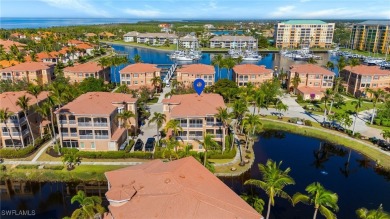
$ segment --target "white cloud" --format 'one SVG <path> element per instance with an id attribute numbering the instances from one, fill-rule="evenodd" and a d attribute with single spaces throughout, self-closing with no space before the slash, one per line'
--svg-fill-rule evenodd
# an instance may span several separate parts
<path id="1" fill-rule="evenodd" d="M 99 17 L 110 17 L 110 15 L 105 11 L 97 8 L 91 4 L 86 0 L 40 0 L 45 3 L 46 3 L 51 6 L 63 9 L 70 9 L 75 10 L 86 13 L 87 14 Z"/>
<path id="2" fill-rule="evenodd" d="M 161 16 L 163 14 L 158 10 L 153 10 L 147 9 L 149 10 L 130 9 L 126 9 L 123 11 L 127 14 L 132 15 L 138 17 L 153 18 Z"/>
<path id="3" fill-rule="evenodd" d="M 270 14 L 274 17 L 288 17 L 288 13 L 289 14 L 293 13 L 293 11 L 295 8 L 295 6 L 291 6 L 293 5 L 289 6 L 278 7 L 276 11 L 275 11 Z"/>

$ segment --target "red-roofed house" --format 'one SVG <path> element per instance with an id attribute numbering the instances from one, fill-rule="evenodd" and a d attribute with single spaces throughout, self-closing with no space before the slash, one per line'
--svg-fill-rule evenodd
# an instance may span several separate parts
<path id="1" fill-rule="evenodd" d="M 240 218 L 251 219 L 262 219 L 263 217 L 221 181 L 192 157 L 189 157 L 165 163 L 160 160 L 154 160 L 140 165 L 132 166 L 117 170 L 111 171 L 105 173 L 108 183 L 109 190 L 106 193 L 106 197 L 110 204 L 108 207 L 109 212 L 103 217 L 113 219 L 138 218 L 183 219 L 203 219 L 210 218 L 236 219 Z"/>
<path id="2" fill-rule="evenodd" d="M 45 100 L 48 96 L 48 91 L 43 91 L 39 94 L 37 99 L 32 95 L 24 91 L 19 91 L 17 92 L 5 92 L 0 94 L 0 109 L 7 110 L 14 114 L 6 121 L 0 123 L 0 148 L 5 147 L 13 147 L 13 143 L 17 147 L 26 147 L 27 145 L 32 143 L 32 136 L 35 140 L 39 136 L 39 132 L 41 125 L 42 118 L 31 108 L 27 113 L 29 122 L 31 127 L 32 133 L 30 131 L 27 124 L 27 120 L 25 115 L 20 107 L 16 103 L 19 97 L 25 96 L 30 98 L 28 105 L 31 106 L 36 104 L 37 102 L 40 103 Z"/>
<path id="3" fill-rule="evenodd" d="M 5 52 L 9 52 L 11 47 L 11 46 L 15 45 L 19 50 L 24 50 L 24 47 L 28 45 L 24 44 L 14 41 L 8 40 L 4 40 L 0 39 L 0 45 L 3 45 L 3 47 L 5 51 Z"/>
<path id="4" fill-rule="evenodd" d="M 340 75 L 347 84 L 347 92 L 348 92 L 356 96 L 366 95 L 366 88 L 375 89 L 381 89 L 387 91 L 390 87 L 390 70 L 382 69 L 378 66 L 372 66 L 360 65 L 354 67 L 348 66 L 343 69 L 340 73 Z M 370 96 L 369 92 L 367 95 Z"/>
<path id="5" fill-rule="evenodd" d="M 55 112 L 59 129 L 59 134 L 62 147 L 72 147 L 87 151 L 115 151 L 122 147 L 128 143 L 128 133 L 126 129 L 121 127 L 121 122 L 116 117 L 117 114 L 125 110 L 134 112 L 135 117 L 130 119 L 130 130 L 136 130 L 138 121 L 137 112 L 137 99 L 128 94 L 104 92 L 90 92 L 80 96 L 73 101 L 60 108 Z"/>
<path id="6" fill-rule="evenodd" d="M 252 64 L 244 64 L 240 65 L 236 65 L 233 69 L 233 79 L 239 87 L 240 86 L 246 86 L 249 82 L 256 86 L 258 86 L 262 83 L 268 80 L 272 80 L 273 76 L 273 71 L 274 70 L 265 68 L 266 67 L 262 65 L 260 66 Z"/>
<path id="7" fill-rule="evenodd" d="M 127 66 L 121 70 L 119 72 L 121 77 L 120 78 L 120 83 L 128 85 L 129 88 L 138 88 L 142 86 L 151 87 L 152 87 L 152 84 L 151 79 L 155 77 L 160 77 L 160 73 L 161 69 L 156 67 L 158 66 L 154 64 L 139 63 L 135 63 L 137 64 L 132 64 Z"/>
<path id="8" fill-rule="evenodd" d="M 11 38 L 24 39 L 26 38 L 26 35 L 22 33 L 16 32 L 14 34 L 13 32 L 10 36 Z"/>
<path id="9" fill-rule="evenodd" d="M 222 97 L 218 94 L 202 94 L 199 96 L 196 94 L 185 94 L 183 95 L 173 95 L 171 98 L 163 100 L 163 111 L 166 116 L 166 122 L 172 119 L 180 121 L 180 125 L 183 129 L 183 131 L 179 133 L 179 137 L 185 142 L 192 144 L 194 150 L 203 151 L 203 147 L 193 139 L 202 140 L 205 133 L 213 135 L 215 140 L 221 142 L 224 140 L 226 131 L 221 122 L 213 116 L 218 113 L 217 108 L 219 107 L 226 108 Z"/>
<path id="10" fill-rule="evenodd" d="M 93 55 L 94 46 L 86 43 L 81 43 L 83 44 L 78 44 L 75 46 L 78 50 L 83 51 L 89 55 Z"/>
<path id="11" fill-rule="evenodd" d="M 295 92 L 295 94 L 299 94 L 303 96 L 304 100 L 318 100 L 323 97 L 323 93 L 327 88 L 331 89 L 333 86 L 334 73 L 328 69 L 312 64 L 302 64 L 300 65 L 292 65 L 288 72 L 288 82 L 290 90 Z M 294 77 L 300 77 L 300 82 L 296 90 L 294 90 L 293 83 Z"/>
<path id="12" fill-rule="evenodd" d="M 0 68 L 1 78 L 3 80 L 11 80 L 12 82 L 25 79 L 30 83 L 43 85 L 41 84 L 47 84 L 51 82 L 54 77 L 54 70 L 53 66 L 40 62 L 24 62 L 26 63 L 21 63 L 7 68 L 1 69 Z"/>
<path id="13" fill-rule="evenodd" d="M 105 81 L 109 81 L 110 77 L 109 67 L 104 68 L 103 70 L 101 65 L 100 67 L 97 62 L 86 62 L 88 63 L 81 64 L 77 64 L 73 66 L 67 67 L 64 70 L 64 75 L 65 77 L 70 79 L 70 82 L 80 82 L 89 77 L 100 78 L 104 80 Z"/>
<path id="14" fill-rule="evenodd" d="M 189 65 L 184 65 L 176 70 L 176 77 L 178 82 L 182 82 L 186 86 L 192 86 L 193 83 L 195 79 L 200 78 L 204 80 L 206 86 L 210 86 L 214 84 L 215 78 L 214 80 L 215 74 L 215 70 L 214 66 L 202 64 L 191 64 Z"/>

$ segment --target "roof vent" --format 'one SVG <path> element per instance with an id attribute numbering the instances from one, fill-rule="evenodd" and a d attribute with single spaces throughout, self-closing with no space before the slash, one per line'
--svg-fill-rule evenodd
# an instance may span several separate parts
<path id="1" fill-rule="evenodd" d="M 185 179 L 186 178 L 185 175 L 181 174 L 180 173 L 179 177 Z"/>
<path id="2" fill-rule="evenodd" d="M 164 182 L 167 184 L 171 182 L 172 181 L 168 178 L 166 178 Z"/>

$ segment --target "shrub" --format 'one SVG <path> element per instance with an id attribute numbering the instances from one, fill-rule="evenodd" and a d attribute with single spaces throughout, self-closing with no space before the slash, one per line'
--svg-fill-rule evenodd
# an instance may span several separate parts
<path id="1" fill-rule="evenodd" d="M 12 148 L 8 148 L 0 149 L 0 157 L 5 158 L 19 158 L 26 157 L 35 151 L 36 147 L 34 147 L 31 145 L 28 146 L 24 148 L 15 150 Z"/>
<path id="2" fill-rule="evenodd" d="M 236 155 L 236 148 L 234 148 L 230 151 L 225 151 L 222 155 L 222 152 L 218 151 L 211 151 L 207 153 L 208 158 L 211 159 L 231 159 L 235 157 Z"/>
<path id="3" fill-rule="evenodd" d="M 15 169 L 38 169 L 39 165 L 19 165 L 15 167 L 17 168 Z"/>
<path id="4" fill-rule="evenodd" d="M 376 118 L 375 120 L 374 118 L 374 124 L 377 125 L 381 125 L 381 119 L 380 118 Z"/>
<path id="5" fill-rule="evenodd" d="M 62 165 L 46 165 L 48 166 L 44 166 L 43 169 L 54 170 L 61 170 L 65 167 Z"/>
<path id="6" fill-rule="evenodd" d="M 60 150 L 60 151 L 62 155 L 65 154 L 70 153 L 74 151 L 76 152 L 79 150 L 76 148 L 68 148 L 62 147 Z"/>
<path id="7" fill-rule="evenodd" d="M 113 151 L 95 152 L 83 151 L 79 151 L 77 154 L 77 156 L 82 158 L 99 159 L 117 159 L 130 158 L 134 158 L 149 159 L 152 157 L 152 153 L 146 152 L 140 152 L 128 153 L 124 151 Z"/>
<path id="8" fill-rule="evenodd" d="M 306 126 L 312 126 L 312 122 L 309 120 L 305 120 L 304 123 Z"/>
<path id="9" fill-rule="evenodd" d="M 4 171 L 2 172 L 6 171 L 6 166 L 4 165 L 0 165 L 0 171 Z"/>
<path id="10" fill-rule="evenodd" d="M 300 103 L 304 102 L 303 96 L 300 94 L 299 95 L 298 93 L 296 102 Z"/>
<path id="11" fill-rule="evenodd" d="M 357 138 L 361 138 L 361 133 L 357 132 L 356 132 L 353 137 Z"/>
<path id="12" fill-rule="evenodd" d="M 135 143 L 136 142 L 132 139 L 131 139 L 125 148 L 124 151 L 128 153 L 129 152 L 130 152 Z"/>
<path id="13" fill-rule="evenodd" d="M 390 121 L 387 119 L 382 119 L 381 122 L 382 127 L 383 126 L 390 127 Z"/>

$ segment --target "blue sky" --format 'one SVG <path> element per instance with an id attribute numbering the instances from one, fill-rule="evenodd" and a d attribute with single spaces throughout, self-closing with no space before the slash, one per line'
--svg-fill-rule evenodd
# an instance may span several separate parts
<path id="1" fill-rule="evenodd" d="M 206 0 L 95 0 L 0 0 L 0 17 L 59 17 L 86 18 L 90 17 L 97 18 L 112 18 L 167 19 L 272 19 L 295 18 L 305 19 L 309 18 L 328 19 L 390 19 L 390 0 Z"/>

